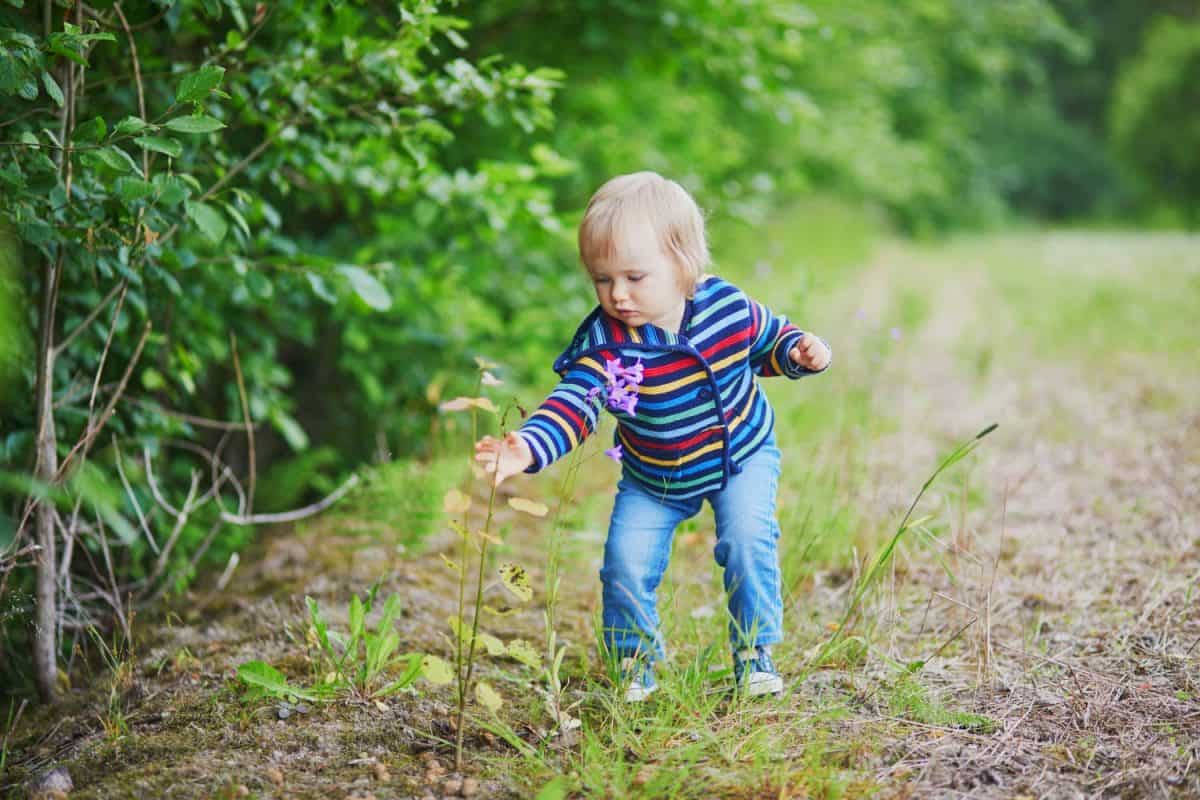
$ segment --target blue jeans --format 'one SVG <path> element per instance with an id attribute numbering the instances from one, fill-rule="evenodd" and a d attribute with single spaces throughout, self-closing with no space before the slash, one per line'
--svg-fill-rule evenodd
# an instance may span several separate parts
<path id="1" fill-rule="evenodd" d="M 730 477 L 724 489 L 702 497 L 679 500 L 664 499 L 631 478 L 623 478 L 618 485 L 600 576 L 603 590 L 603 641 L 613 658 L 640 655 L 662 658 L 664 653 L 656 605 L 656 592 L 668 563 L 674 531 L 680 523 L 700 512 L 705 499 L 712 505 L 716 524 L 715 560 L 722 568 L 730 618 L 729 633 L 734 650 L 781 641 L 782 605 L 777 543 L 780 533 L 775 511 L 781 455 L 772 436 Z"/>

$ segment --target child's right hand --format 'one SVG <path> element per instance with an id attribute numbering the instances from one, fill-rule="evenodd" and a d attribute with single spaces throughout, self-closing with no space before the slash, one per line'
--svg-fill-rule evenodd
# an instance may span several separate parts
<path id="1" fill-rule="evenodd" d="M 520 473 L 534 463 L 533 455 L 524 438 L 514 431 L 508 433 L 501 441 L 489 435 L 484 437 L 475 445 L 475 460 L 482 465 L 487 472 L 494 473 L 494 484 L 498 485 L 508 478 Z"/>

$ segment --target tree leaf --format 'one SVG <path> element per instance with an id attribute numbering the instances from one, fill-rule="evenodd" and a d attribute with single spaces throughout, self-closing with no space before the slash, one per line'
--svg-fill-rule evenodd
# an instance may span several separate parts
<path id="1" fill-rule="evenodd" d="M 162 137 L 146 136 L 134 139 L 135 143 L 144 149 L 164 154 L 172 158 L 178 158 L 182 152 L 182 145 L 177 141 L 173 139 Z"/>
<path id="2" fill-rule="evenodd" d="M 156 189 L 153 183 L 137 178 L 126 176 L 118 177 L 114 185 L 117 196 L 127 205 L 152 195 Z"/>
<path id="3" fill-rule="evenodd" d="M 527 641 L 522 639 L 514 639 L 507 643 L 507 655 L 520 663 L 535 669 L 541 666 L 541 656 L 535 647 Z"/>
<path id="4" fill-rule="evenodd" d="M 481 681 L 475 685 L 475 694 L 476 698 L 484 707 L 493 712 L 497 712 L 503 705 L 503 698 L 495 689 L 485 682 Z"/>
<path id="5" fill-rule="evenodd" d="M 43 71 L 41 76 L 43 84 L 47 93 L 60 108 L 64 106 L 65 100 L 62 90 L 52 75 L 48 71 Z"/>
<path id="6" fill-rule="evenodd" d="M 532 598 L 532 587 L 528 574 L 524 568 L 514 562 L 508 562 L 501 565 L 498 569 L 503 585 L 515 596 L 526 603 Z"/>
<path id="7" fill-rule="evenodd" d="M 339 265 L 337 270 L 346 277 L 355 293 L 370 307 L 378 311 L 388 311 L 392 305 L 392 299 L 386 289 L 380 281 L 364 269 L 355 265 Z"/>
<path id="8" fill-rule="evenodd" d="M 489 655 L 494 657 L 503 655 L 507 652 L 504 642 L 497 637 L 480 631 L 477 635 L 479 642 L 483 644 Z"/>
<path id="9" fill-rule="evenodd" d="M 545 504 L 518 497 L 512 497 L 507 500 L 509 506 L 518 511 L 537 517 L 544 517 L 548 513 L 549 509 Z"/>
<path id="10" fill-rule="evenodd" d="M 95 117 L 94 118 L 76 126 L 70 137 L 75 143 L 90 142 L 98 142 L 103 139 L 107 132 L 107 127 L 102 117 Z"/>
<path id="11" fill-rule="evenodd" d="M 207 203 L 197 202 L 187 204 L 187 215 L 196 223 L 203 235 L 215 244 L 224 239 L 228 229 L 228 224 L 217 208 Z"/>
<path id="12" fill-rule="evenodd" d="M 470 497 L 464 493 L 457 489 L 451 489 L 443 496 L 443 511 L 450 514 L 462 514 L 469 510 L 471 503 Z"/>
<path id="13" fill-rule="evenodd" d="M 204 134 L 213 132 L 226 127 L 225 123 L 206 115 L 190 115 L 172 118 L 165 123 L 165 127 L 174 131 L 187 134 Z"/>
<path id="14" fill-rule="evenodd" d="M 226 69 L 219 66 L 210 65 L 202 68 L 198 71 L 185 76 L 180 83 L 176 93 L 176 103 L 196 102 L 205 99 L 210 92 L 221 84 Z"/>
<path id="15" fill-rule="evenodd" d="M 431 655 L 425 655 L 422 660 L 421 667 L 421 677 L 435 685 L 445 685 L 454 680 L 454 672 L 449 663 L 439 657 Z"/>
<path id="16" fill-rule="evenodd" d="M 137 134 L 149 128 L 157 126 L 152 126 L 144 120 L 140 118 L 132 116 L 128 116 L 121 120 L 114 129 L 114 135 L 122 135 Z"/>

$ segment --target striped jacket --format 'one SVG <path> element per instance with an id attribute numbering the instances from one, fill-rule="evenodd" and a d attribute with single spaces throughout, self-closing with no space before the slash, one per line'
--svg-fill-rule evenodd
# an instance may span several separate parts
<path id="1" fill-rule="evenodd" d="M 753 377 L 784 375 L 795 379 L 814 372 L 792 363 L 787 354 L 804 333 L 783 317 L 777 316 L 730 283 L 708 276 L 697 287 L 694 298 L 687 302 L 679 335 L 650 324 L 632 328 L 596 308 L 582 323 L 569 346 L 553 364 L 562 380 L 519 430 L 535 458 L 527 472 L 537 472 L 575 448 L 595 427 L 602 402 L 592 399 L 607 386 L 606 359 L 618 359 L 626 368 L 641 360 L 644 370 L 634 414 L 610 409 L 618 423 L 614 439 L 623 447 L 623 473 L 663 496 L 682 499 L 719 491 L 771 434 L 775 415 Z"/>

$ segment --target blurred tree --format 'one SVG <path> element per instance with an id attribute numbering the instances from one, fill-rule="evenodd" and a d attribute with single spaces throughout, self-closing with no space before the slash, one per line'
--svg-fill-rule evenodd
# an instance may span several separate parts
<path id="1" fill-rule="evenodd" d="M 1192 226 L 1200 224 L 1200 67 L 1200 20 L 1187 20 L 1165 17 L 1156 20 L 1147 31 L 1139 54 L 1121 70 L 1114 95 L 1111 112 L 1112 139 L 1117 150 L 1157 191 L 1178 203 Z"/>

